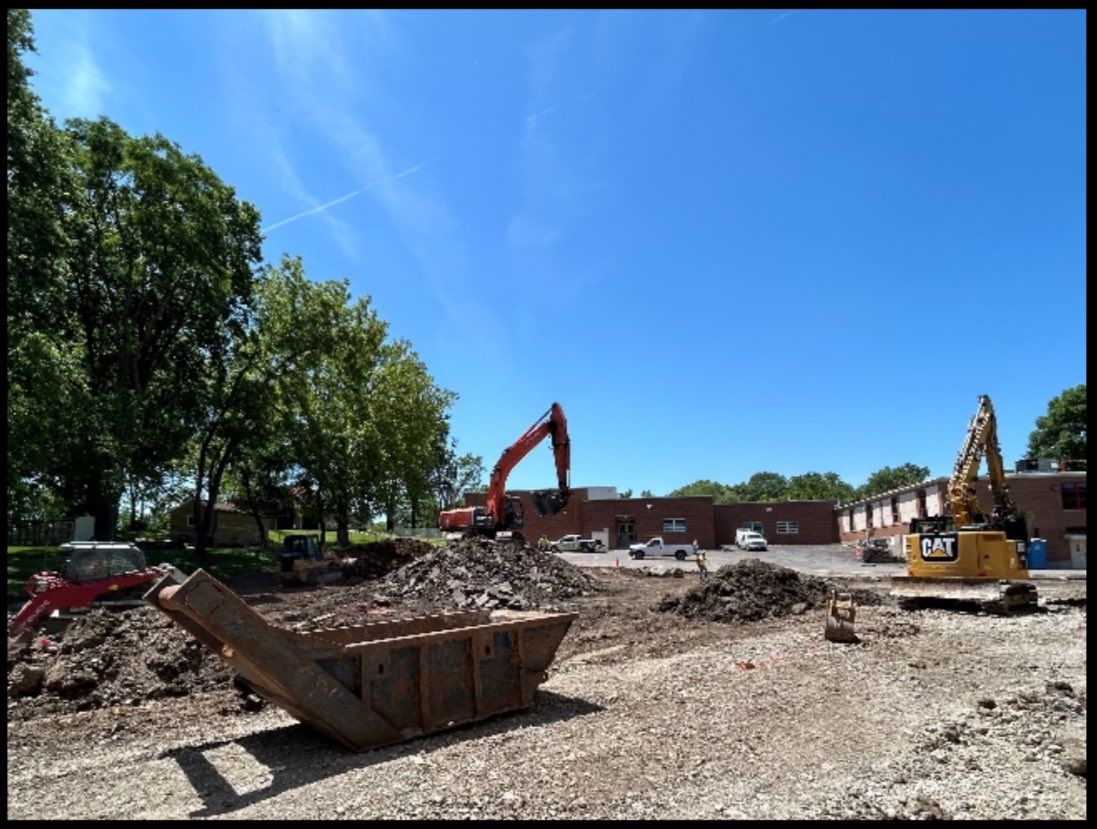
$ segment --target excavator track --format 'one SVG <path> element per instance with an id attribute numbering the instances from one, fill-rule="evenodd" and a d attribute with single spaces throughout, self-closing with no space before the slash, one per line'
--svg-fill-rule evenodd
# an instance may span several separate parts
<path id="1" fill-rule="evenodd" d="M 1022 612 L 1030 612 L 1039 608 L 1037 588 L 1032 582 L 1016 580 L 958 579 L 937 579 L 897 577 L 892 580 L 893 587 L 889 595 L 898 600 L 899 607 L 909 610 L 932 608 L 975 611 L 1004 615 Z"/>

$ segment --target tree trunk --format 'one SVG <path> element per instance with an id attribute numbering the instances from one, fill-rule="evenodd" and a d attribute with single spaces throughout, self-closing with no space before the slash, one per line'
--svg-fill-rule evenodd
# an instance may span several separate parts
<path id="1" fill-rule="evenodd" d="M 260 546 L 265 551 L 269 551 L 270 547 L 270 541 L 267 530 L 263 522 L 262 516 L 258 504 L 251 487 L 250 476 L 246 467 L 241 470 L 241 477 L 250 511 L 256 523 L 260 540 Z"/>
<path id="2" fill-rule="evenodd" d="M 105 475 L 103 469 L 94 469 L 89 478 L 87 504 L 88 511 L 95 519 L 93 534 L 93 539 L 99 541 L 114 541 L 116 537 L 119 501 L 121 496 L 121 492 L 111 492 L 109 487 L 105 481 Z"/>
<path id="3" fill-rule="evenodd" d="M 326 542 L 326 528 L 324 518 L 324 504 L 321 487 L 319 482 L 317 482 L 316 496 L 315 500 L 316 504 L 318 520 L 319 533 L 319 543 L 322 549 Z"/>

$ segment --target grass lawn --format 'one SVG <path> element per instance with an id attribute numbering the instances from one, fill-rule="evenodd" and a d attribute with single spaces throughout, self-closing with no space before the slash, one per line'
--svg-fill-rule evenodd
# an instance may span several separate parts
<path id="1" fill-rule="evenodd" d="M 285 535 L 300 534 L 305 531 L 272 531 L 270 532 L 271 550 L 266 553 L 259 547 L 214 548 L 208 551 L 206 559 L 199 562 L 192 548 L 184 548 L 161 550 L 144 550 L 147 564 L 169 563 L 189 574 L 200 567 L 219 580 L 271 570 L 275 567 L 277 555 Z M 34 572 L 46 570 L 61 570 L 67 558 L 67 552 L 61 547 L 28 547 L 8 546 L 7 551 L 7 595 L 9 599 L 26 599 L 26 582 Z M 351 532 L 351 544 L 367 543 L 388 538 L 383 533 Z M 328 543 L 333 545 L 335 538 L 334 531 L 327 531 L 326 538 Z M 443 544 L 443 539 L 426 539 L 431 543 Z"/>
<path id="2" fill-rule="evenodd" d="M 150 565 L 168 562 L 188 574 L 201 567 L 219 580 L 271 569 L 274 565 L 274 552 L 265 553 L 260 547 L 241 547 L 237 548 L 216 548 L 209 551 L 205 560 L 199 561 L 191 548 L 145 551 L 146 563 Z M 7 558 L 7 595 L 9 599 L 26 599 L 26 582 L 33 573 L 44 570 L 60 570 L 68 558 L 66 551 L 60 547 L 9 547 Z"/>

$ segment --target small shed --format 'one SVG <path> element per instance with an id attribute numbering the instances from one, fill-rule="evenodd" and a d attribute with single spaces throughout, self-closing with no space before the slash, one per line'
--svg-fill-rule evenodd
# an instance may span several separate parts
<path id="1" fill-rule="evenodd" d="M 261 532 L 253 514 L 245 508 L 230 502 L 216 503 L 214 515 L 206 543 L 212 546 L 248 546 L 261 544 L 263 538 L 273 525 L 273 520 L 268 516 L 262 516 L 263 528 Z M 170 532 L 172 540 L 193 544 L 196 538 L 194 518 L 193 500 L 187 500 L 172 510 L 170 516 Z"/>

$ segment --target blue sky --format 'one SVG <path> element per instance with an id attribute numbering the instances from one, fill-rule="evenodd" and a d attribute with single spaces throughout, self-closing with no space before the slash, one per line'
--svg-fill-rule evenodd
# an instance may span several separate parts
<path id="1" fill-rule="evenodd" d="M 666 492 L 703 478 L 734 485 L 763 470 L 790 476 L 831 470 L 856 487 L 880 467 L 915 463 L 947 476 L 981 393 L 994 402 L 1006 464 L 1023 457 L 1029 434 L 1053 397 L 1085 380 L 1085 11 L 821 10 L 204 11 L 34 10 L 33 88 L 55 118 L 108 116 L 134 135 L 162 134 L 202 160 L 262 214 L 267 262 L 298 254 L 313 280 L 349 279 L 355 296 L 368 295 L 393 337 L 409 338 L 438 384 L 459 394 L 451 419 L 459 451 L 481 455 L 488 467 L 557 400 L 569 418 L 573 485 Z M 511 472 L 511 488 L 542 488 L 555 484 L 550 452 L 540 446 Z"/>

